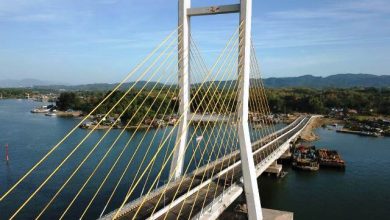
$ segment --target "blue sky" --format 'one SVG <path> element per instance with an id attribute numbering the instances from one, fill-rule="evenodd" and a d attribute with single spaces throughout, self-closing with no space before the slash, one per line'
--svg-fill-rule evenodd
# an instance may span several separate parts
<path id="1" fill-rule="evenodd" d="M 177 25 L 177 0 L 171 0 L 54 0 L 0 0 L 0 79 L 13 79 L 34 78 L 69 84 L 104 82 L 110 83 L 119 81 Z M 323 76 L 339 73 L 368 73 L 384 75 L 390 74 L 390 0 L 323 0 L 319 1 L 307 0 L 279 0 L 267 1 L 253 0 L 253 38 L 264 77 L 296 76 L 306 74 Z M 192 22 L 193 36 L 202 51 L 208 52 L 210 57 L 215 56 L 235 29 L 238 21 L 237 15 L 220 15 L 210 17 L 194 18 Z M 231 0 L 192 0 L 193 6 L 237 3 Z"/>

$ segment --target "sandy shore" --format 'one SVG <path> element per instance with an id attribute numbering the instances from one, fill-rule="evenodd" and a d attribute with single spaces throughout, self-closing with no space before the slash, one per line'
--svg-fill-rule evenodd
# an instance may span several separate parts
<path id="1" fill-rule="evenodd" d="M 81 111 L 73 111 L 69 112 L 63 111 L 56 111 L 55 114 L 59 117 L 81 117 L 82 113 Z"/>
<path id="2" fill-rule="evenodd" d="M 331 125 L 336 123 L 339 124 L 343 124 L 343 121 L 336 119 L 330 118 L 326 118 L 322 116 L 320 117 L 316 117 L 313 119 L 311 121 L 302 132 L 301 135 L 300 135 L 302 139 L 309 142 L 314 141 L 319 139 L 319 136 L 314 132 L 315 130 L 316 129 L 324 125 Z"/>
<path id="3" fill-rule="evenodd" d="M 293 114 L 289 114 L 286 118 L 283 118 L 283 122 L 289 124 L 296 120 L 301 114 L 297 113 Z"/>

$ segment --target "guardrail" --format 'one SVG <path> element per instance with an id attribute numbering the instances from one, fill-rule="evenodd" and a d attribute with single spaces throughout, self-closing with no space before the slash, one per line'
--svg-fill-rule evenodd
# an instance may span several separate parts
<path id="1" fill-rule="evenodd" d="M 205 219 L 216 219 L 223 211 L 227 207 L 216 205 L 215 201 L 222 201 L 222 204 L 230 204 L 241 194 L 243 189 L 240 183 L 234 183 L 227 189 L 229 196 L 222 197 L 227 194 L 223 192 L 216 200 L 209 204 L 200 212 L 196 215 L 196 218 Z M 173 207 L 177 205 L 201 189 L 209 184 L 214 180 L 224 175 L 231 170 L 241 166 L 241 161 L 239 160 L 214 175 L 197 186 L 194 187 L 184 194 L 180 196 L 158 211 L 152 216 L 147 219 L 156 219 L 162 216 Z M 305 121 L 306 117 L 303 115 L 287 126 L 273 133 L 272 136 L 279 135 L 279 136 L 253 152 L 254 156 L 263 150 L 266 150 L 279 141 L 286 137 L 304 123 L 306 124 L 300 129 L 298 133 L 306 126 L 309 120 Z M 172 188 L 176 186 L 176 181 L 167 184 L 169 186 L 163 185 L 149 194 L 147 200 L 153 199 L 154 197 L 159 196 L 168 186 L 168 189 Z M 143 196 L 125 205 L 122 209 L 120 216 L 131 211 L 132 210 L 137 207 L 138 202 L 146 198 Z M 275 156 L 275 152 L 282 147 L 286 143 L 284 143 L 271 153 L 256 166 L 256 171 L 257 175 L 261 175 L 257 171 L 259 168 L 259 164 L 268 163 Z M 237 149 L 229 155 L 218 159 L 207 166 L 212 166 L 225 160 L 229 157 L 239 153 Z M 191 177 L 197 173 L 205 171 L 206 165 L 190 173 L 186 174 L 183 178 Z M 265 137 L 260 140 L 253 143 L 252 146 L 254 146 L 265 141 L 267 137 Z M 112 213 L 108 213 L 110 214 L 103 216 L 103 219 L 109 219 Z M 212 214 L 207 210 L 212 210 Z M 287 143 L 287 148 L 288 146 L 289 140 Z M 219 210 L 215 210 L 219 208 Z"/>
<path id="2" fill-rule="evenodd" d="M 216 198 L 213 202 L 209 204 L 195 216 L 191 219 L 203 219 L 201 220 L 217 219 L 220 214 L 243 193 L 243 180 L 241 176 L 240 182 L 232 184 L 230 187 L 225 190 L 229 194 L 223 193 Z M 277 141 L 283 138 L 297 130 L 298 128 L 300 129 L 285 141 L 272 153 L 265 158 L 258 164 L 256 166 L 256 173 L 259 177 L 265 170 L 267 168 L 289 148 L 289 143 L 299 135 L 305 127 L 309 124 L 311 120 L 319 116 L 312 116 L 307 120 L 303 119 L 291 129 L 287 132 L 254 152 L 253 155 L 260 153 L 260 151 L 264 150 L 271 145 Z M 240 161 L 235 163 L 235 164 L 227 168 L 229 169 L 233 166 L 241 165 Z M 298 127 L 302 125 L 301 129 Z"/>

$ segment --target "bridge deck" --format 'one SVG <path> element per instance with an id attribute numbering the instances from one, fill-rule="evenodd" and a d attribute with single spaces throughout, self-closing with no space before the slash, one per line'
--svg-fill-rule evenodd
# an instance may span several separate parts
<path id="1" fill-rule="evenodd" d="M 154 216 L 158 219 L 162 219 L 166 217 L 169 219 L 187 219 L 195 215 L 200 212 L 202 208 L 213 201 L 215 194 L 215 198 L 223 193 L 223 189 L 228 187 L 232 183 L 239 181 L 242 176 L 241 170 L 241 166 L 236 166 L 228 170 L 222 175 L 220 175 L 219 182 L 214 178 L 217 174 L 233 165 L 233 161 L 238 162 L 240 159 L 239 151 L 234 151 L 229 155 L 199 169 L 192 173 L 186 175 L 183 180 L 179 180 L 169 183 L 165 193 L 164 192 L 166 186 L 162 186 L 146 198 L 142 205 L 143 198 L 128 204 L 124 207 L 118 216 L 119 219 L 131 219 L 135 214 L 138 211 L 136 219 L 145 219 L 172 203 L 170 209 L 161 216 Z M 283 143 L 291 137 L 297 131 L 302 128 L 309 119 L 309 117 L 302 117 L 292 123 L 285 128 L 278 131 L 273 134 L 258 141 L 253 144 L 253 152 L 274 140 L 276 136 L 280 137 L 287 133 L 282 139 L 274 144 L 269 145 L 256 153 L 254 157 L 255 164 L 258 164 L 278 148 L 278 143 Z M 198 190 L 189 196 L 184 200 L 177 199 L 191 190 Z M 114 211 L 103 217 L 103 219 L 111 219 L 116 212 Z M 211 179 L 210 184 L 204 184 L 200 187 L 203 181 Z M 300 122 L 304 122 L 301 126 L 297 126 Z M 141 209 L 137 211 L 141 204 Z M 228 185 L 223 186 L 226 182 Z M 194 205 L 192 212 L 190 211 Z"/>

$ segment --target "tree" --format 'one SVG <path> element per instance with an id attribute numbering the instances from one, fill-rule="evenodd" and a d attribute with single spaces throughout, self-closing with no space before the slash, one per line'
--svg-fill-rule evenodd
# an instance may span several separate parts
<path id="1" fill-rule="evenodd" d="M 62 111 L 65 111 L 69 109 L 78 109 L 78 106 L 80 106 L 80 100 L 78 96 L 75 93 L 71 92 L 63 92 L 65 93 L 61 93 L 56 103 L 58 109 Z"/>

